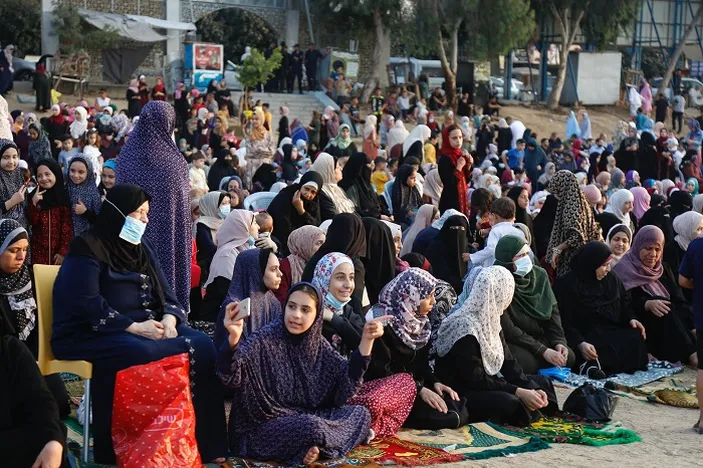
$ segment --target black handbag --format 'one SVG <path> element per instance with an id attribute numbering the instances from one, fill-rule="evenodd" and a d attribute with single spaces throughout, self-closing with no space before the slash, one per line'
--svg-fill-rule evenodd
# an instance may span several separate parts
<path id="1" fill-rule="evenodd" d="M 444 393 L 443 397 L 448 409 L 447 413 L 443 413 L 433 408 L 426 403 L 418 396 L 416 400 L 409 416 L 403 425 L 403 427 L 415 429 L 436 430 L 445 429 L 456 429 L 468 423 L 468 411 L 466 407 L 466 399 L 461 397 L 459 401 L 455 401 L 448 395 Z"/>
<path id="2" fill-rule="evenodd" d="M 585 383 L 570 394 L 563 406 L 563 411 L 569 413 L 579 416 L 590 421 L 609 421 L 614 411 L 617 401 L 617 397 L 612 394 L 607 390 L 596 387 L 589 383 Z"/>

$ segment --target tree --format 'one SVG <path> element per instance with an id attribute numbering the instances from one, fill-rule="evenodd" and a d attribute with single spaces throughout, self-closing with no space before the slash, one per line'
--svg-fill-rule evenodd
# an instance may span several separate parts
<path id="1" fill-rule="evenodd" d="M 120 36 L 115 29 L 108 27 L 102 30 L 94 27 L 85 21 L 75 8 L 71 6 L 59 5 L 54 11 L 53 28 L 58 31 L 59 41 L 59 47 L 62 54 L 69 55 L 81 51 L 92 50 L 116 47 L 120 40 Z"/>
<path id="2" fill-rule="evenodd" d="M 0 18 L 2 18 L 2 28 L 0 28 L 0 44 L 4 47 L 11 44 L 16 46 L 15 55 L 20 57 L 29 54 L 37 54 L 41 53 L 41 29 L 37 27 L 41 22 L 41 8 L 38 0 L 2 0 L 0 3 Z"/>
<path id="3" fill-rule="evenodd" d="M 672 76 L 687 40 L 695 27 L 699 24 L 701 19 L 703 16 L 703 4 L 698 7 L 698 9 L 693 18 L 686 28 L 683 35 L 674 52 L 669 59 L 669 65 L 665 75 L 659 88 L 661 90 L 666 90 L 672 77 Z"/>
<path id="4" fill-rule="evenodd" d="M 248 88 L 255 88 L 259 85 L 264 83 L 274 76 L 276 70 L 280 67 L 283 56 L 280 47 L 277 47 L 268 59 L 257 49 L 252 48 L 251 53 L 242 63 L 238 70 L 239 80 L 241 84 L 245 86 L 245 93 Z"/>
<path id="5" fill-rule="evenodd" d="M 593 43 L 611 42 L 615 38 L 620 27 L 625 20 L 628 12 L 634 11 L 635 5 L 639 4 L 638 0 L 531 0 L 538 17 L 552 20 L 560 37 L 559 65 L 555 82 L 547 101 L 547 107 L 552 110 L 558 107 L 566 77 L 569 53 L 578 32 L 582 31 L 586 36 L 587 40 Z"/>
<path id="6" fill-rule="evenodd" d="M 263 50 L 272 42 L 276 42 L 276 34 L 272 27 L 262 18 L 254 14 L 238 8 L 229 8 L 219 10 L 200 19 L 196 24 L 198 32 L 201 36 L 203 41 L 216 43 L 224 46 L 224 58 L 238 64 L 246 46 Z"/>

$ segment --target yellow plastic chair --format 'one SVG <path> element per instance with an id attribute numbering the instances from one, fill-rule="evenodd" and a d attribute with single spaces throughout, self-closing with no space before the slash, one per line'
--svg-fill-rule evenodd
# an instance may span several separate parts
<path id="1" fill-rule="evenodd" d="M 92 371 L 93 366 L 90 362 L 78 360 L 74 361 L 57 360 L 52 352 L 51 345 L 53 314 L 53 305 L 52 300 L 53 286 L 60 267 L 53 265 L 33 265 L 39 324 L 39 335 L 38 364 L 41 372 L 44 376 L 59 373 L 69 373 L 77 375 L 85 379 L 85 409 L 83 427 L 83 462 L 88 464 L 89 448 L 90 398 Z"/>

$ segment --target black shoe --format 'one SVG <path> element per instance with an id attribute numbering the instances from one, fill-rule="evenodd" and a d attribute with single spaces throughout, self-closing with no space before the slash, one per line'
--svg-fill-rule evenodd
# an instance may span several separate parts
<path id="1" fill-rule="evenodd" d="M 600 369 L 594 366 L 589 368 L 587 372 L 587 376 L 591 379 L 596 380 L 602 380 L 606 378 L 606 374 Z"/>

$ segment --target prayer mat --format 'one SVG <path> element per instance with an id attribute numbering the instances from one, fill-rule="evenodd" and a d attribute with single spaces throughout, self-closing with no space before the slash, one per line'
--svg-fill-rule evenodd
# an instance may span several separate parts
<path id="1" fill-rule="evenodd" d="M 429 465 L 461 461 L 464 459 L 462 455 L 450 453 L 442 449 L 397 438 L 399 437 L 390 436 L 377 439 L 373 441 L 368 445 L 362 445 L 355 448 L 347 455 L 347 459 L 355 460 L 356 459 L 373 461 L 379 464 L 395 464 L 405 466 L 418 466 Z"/>
<path id="2" fill-rule="evenodd" d="M 624 428 L 620 422 L 613 422 L 606 424 L 602 424 L 586 421 L 577 417 L 564 414 L 558 417 L 543 418 L 524 428 L 509 426 L 502 427 L 509 433 L 519 437 L 537 437 L 546 442 L 576 444 L 594 446 L 599 446 L 634 443 L 642 440 L 634 431 Z M 495 427 L 492 423 L 487 423 Z"/>
<path id="3" fill-rule="evenodd" d="M 668 379 L 663 382 L 660 382 L 656 385 L 648 385 L 642 388 L 629 387 L 613 383 L 605 386 L 617 395 L 639 400 L 644 401 L 682 408 L 699 409 L 695 385 L 686 385 L 675 379 Z"/>
<path id="4" fill-rule="evenodd" d="M 590 383 L 598 388 L 603 388 L 607 382 L 611 382 L 628 387 L 639 387 L 665 377 L 679 373 L 684 370 L 684 366 L 680 364 L 673 364 L 666 361 L 649 361 L 647 371 L 637 371 L 633 374 L 629 374 L 625 373 L 617 374 L 602 380 L 595 380 L 576 374 L 572 372 L 563 382 L 574 387 L 579 387 L 585 383 Z"/>
<path id="5" fill-rule="evenodd" d="M 532 452 L 549 448 L 548 444 L 537 437 L 520 437 L 510 434 L 502 428 L 484 423 L 473 423 L 457 429 L 446 429 L 433 431 L 423 430 L 402 430 L 397 434 L 398 438 L 420 444 L 443 449 L 452 454 L 461 455 L 464 460 L 479 460 L 519 453 Z"/>

